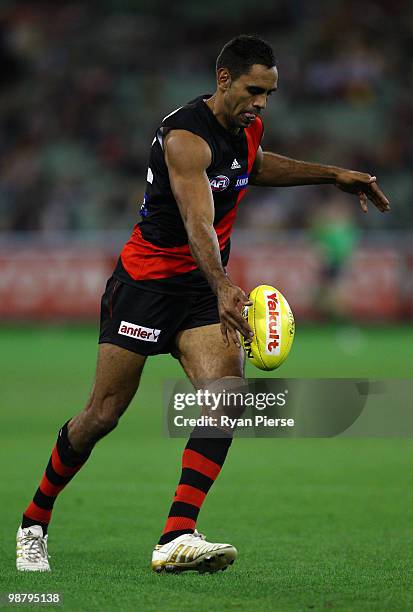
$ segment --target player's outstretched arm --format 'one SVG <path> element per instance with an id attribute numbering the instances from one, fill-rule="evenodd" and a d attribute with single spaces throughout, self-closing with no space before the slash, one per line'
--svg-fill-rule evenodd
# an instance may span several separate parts
<path id="1" fill-rule="evenodd" d="M 390 205 L 388 200 L 376 183 L 376 177 L 369 174 L 349 170 L 338 167 L 305 162 L 289 158 L 269 152 L 264 152 L 259 147 L 250 178 L 250 184 L 262 186 L 293 186 L 317 184 L 332 184 L 344 191 L 358 196 L 362 210 L 367 213 L 367 200 L 369 200 L 382 212 L 390 211 Z"/>
<path id="2" fill-rule="evenodd" d="M 204 139 L 184 130 L 173 130 L 164 138 L 165 158 L 168 169 L 171 187 L 187 231 L 189 245 L 195 261 L 206 277 L 212 289 L 217 296 L 221 322 L 221 329 L 226 345 L 231 339 L 240 347 L 237 330 L 246 337 L 252 336 L 252 330 L 241 314 L 242 306 L 250 303 L 244 292 L 229 280 L 222 265 L 218 240 L 213 224 L 214 218 L 214 206 L 212 194 L 206 171 L 211 162 L 211 151 Z"/>

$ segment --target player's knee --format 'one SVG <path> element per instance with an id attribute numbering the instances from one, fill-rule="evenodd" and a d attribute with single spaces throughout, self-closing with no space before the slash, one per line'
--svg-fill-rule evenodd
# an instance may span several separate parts
<path id="1" fill-rule="evenodd" d="M 128 403 L 125 399 L 115 394 L 108 394 L 101 398 L 92 397 L 88 409 L 91 415 L 93 423 L 93 428 L 100 437 L 105 435 L 117 427 L 117 425 L 121 416 L 127 407 Z"/>
<path id="2" fill-rule="evenodd" d="M 237 418 L 241 417 L 245 409 L 245 395 L 248 390 L 248 383 L 242 376 L 225 376 L 211 382 L 207 387 L 210 392 L 214 394 L 214 404 L 219 411 L 223 414 L 232 418 Z"/>
<path id="3" fill-rule="evenodd" d="M 94 420 L 94 424 L 96 432 L 100 437 L 105 435 L 114 429 L 115 429 L 119 421 L 119 415 L 109 412 L 103 412 L 95 415 Z"/>

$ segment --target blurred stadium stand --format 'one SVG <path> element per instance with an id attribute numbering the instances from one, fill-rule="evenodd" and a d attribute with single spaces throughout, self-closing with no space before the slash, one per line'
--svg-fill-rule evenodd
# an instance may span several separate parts
<path id="1" fill-rule="evenodd" d="M 375 173 L 392 203 L 392 213 L 384 216 L 373 210 L 366 216 L 357 210 L 357 201 L 325 186 L 272 190 L 252 189 L 240 208 L 231 267 L 232 276 L 247 289 L 261 282 L 271 282 L 284 290 L 299 317 L 320 317 L 318 288 L 324 284 L 335 286 L 341 312 L 367 320 L 413 317 L 413 209 L 412 142 L 413 114 L 411 49 L 413 45 L 413 4 L 406 0 L 343 1 L 263 0 L 258 7 L 244 0 L 184 0 L 177 3 L 118 0 L 95 3 L 1 2 L 0 16 L 0 316 L 49 319 L 95 316 L 98 300 L 118 250 L 136 220 L 145 185 L 146 165 L 152 135 L 161 117 L 193 97 L 214 90 L 214 60 L 223 43 L 240 32 L 258 33 L 274 45 L 280 75 L 279 90 L 270 101 L 264 117 L 266 128 L 264 148 L 302 159 L 335 164 Z M 350 244 L 331 277 L 326 244 L 313 222 L 338 204 L 348 209 L 347 236 Z"/>

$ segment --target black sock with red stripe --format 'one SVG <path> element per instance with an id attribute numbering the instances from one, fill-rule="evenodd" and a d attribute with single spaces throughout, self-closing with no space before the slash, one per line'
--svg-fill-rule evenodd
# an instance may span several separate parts
<path id="1" fill-rule="evenodd" d="M 197 518 L 202 504 L 209 490 L 220 472 L 232 441 L 232 436 L 215 428 L 211 428 L 210 434 L 218 437 L 196 437 L 201 435 L 205 436 L 206 428 L 195 428 L 184 450 L 182 458 L 182 471 L 181 476 L 162 536 L 159 541 L 160 546 L 185 533 L 194 533 Z"/>
<path id="2" fill-rule="evenodd" d="M 90 453 L 84 454 L 80 454 L 75 451 L 70 444 L 68 437 L 68 422 L 66 422 L 59 432 L 57 440 L 39 486 L 32 501 L 26 509 L 23 515 L 22 523 L 22 527 L 25 528 L 35 525 L 41 525 L 45 536 L 51 517 L 54 503 L 57 496 L 81 468 L 89 457 Z"/>

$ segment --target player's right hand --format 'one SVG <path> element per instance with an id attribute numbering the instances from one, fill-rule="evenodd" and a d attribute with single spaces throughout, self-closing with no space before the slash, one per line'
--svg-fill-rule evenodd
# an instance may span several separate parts
<path id="1" fill-rule="evenodd" d="M 241 346 L 238 333 L 242 334 L 245 338 L 249 338 L 253 337 L 252 329 L 242 315 L 242 308 L 247 305 L 252 305 L 252 303 L 241 288 L 234 285 L 228 280 L 225 284 L 220 285 L 217 292 L 218 302 L 218 306 L 221 324 L 221 331 L 225 345 L 228 346 L 231 340 L 239 347 Z"/>
<path id="2" fill-rule="evenodd" d="M 369 200 L 382 212 L 386 212 L 390 210 L 390 202 L 378 186 L 376 177 L 369 174 L 344 169 L 340 169 L 337 174 L 335 183 L 338 188 L 347 193 L 357 194 L 359 198 L 361 209 L 366 213 L 368 212 L 367 201 Z"/>

